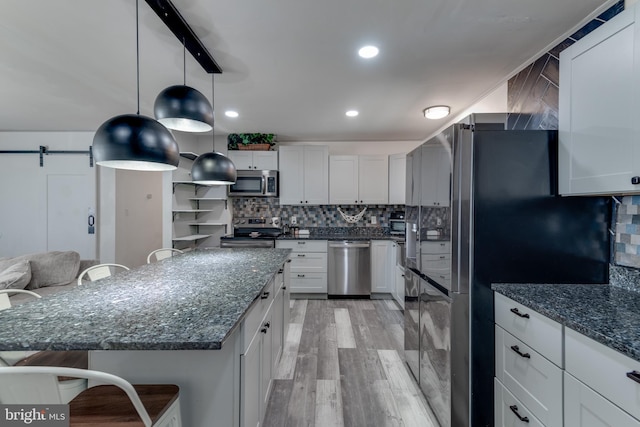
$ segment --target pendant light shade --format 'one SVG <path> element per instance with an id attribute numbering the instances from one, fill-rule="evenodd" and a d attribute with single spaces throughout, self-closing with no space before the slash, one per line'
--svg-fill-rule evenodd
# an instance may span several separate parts
<path id="1" fill-rule="evenodd" d="M 170 131 L 161 124 L 149 117 L 140 115 L 139 52 L 139 13 L 138 0 L 136 0 L 136 69 L 137 91 L 137 113 L 116 116 L 103 123 L 96 132 L 93 139 L 93 150 L 96 164 L 107 167 L 122 169 L 150 171 L 164 171 L 176 169 L 179 162 L 179 147 Z"/>
<path id="2" fill-rule="evenodd" d="M 111 118 L 101 125 L 94 136 L 93 143 L 93 150 L 97 165 L 121 169 L 153 171 L 164 171 L 176 169 L 179 162 L 179 147 L 169 130 L 152 118 L 137 114 L 126 114 Z"/>
<path id="3" fill-rule="evenodd" d="M 163 90 L 157 97 L 154 104 L 154 114 L 157 120 L 168 128 L 186 132 L 207 132 L 212 130 L 214 117 L 212 106 L 204 95 L 195 89 L 185 85 L 174 85 Z"/>
<path id="4" fill-rule="evenodd" d="M 229 185 L 236 182 L 237 174 L 235 166 L 229 158 L 220 153 L 214 151 L 205 153 L 197 157 L 192 166 L 191 172 L 192 180 L 195 184 L 212 185 Z"/>

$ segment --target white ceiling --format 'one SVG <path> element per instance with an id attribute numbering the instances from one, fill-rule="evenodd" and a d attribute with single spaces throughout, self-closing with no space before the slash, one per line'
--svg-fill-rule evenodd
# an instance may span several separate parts
<path id="1" fill-rule="evenodd" d="M 421 140 L 443 125 L 444 120 L 426 121 L 420 112 L 429 105 L 444 104 L 452 106 L 452 115 L 458 114 L 500 84 L 527 61 L 611 1 L 590 0 L 172 0 L 224 71 L 215 77 L 216 134 L 234 132 L 276 132 L 280 141 L 382 140 Z M 3 0 L 0 16 L 0 131 L 95 130 L 102 122 L 115 115 L 136 112 L 135 27 L 135 0 Z M 183 82 L 182 44 L 176 39 L 144 1 L 140 0 L 140 77 L 141 113 L 152 117 L 154 97 L 166 86 Z M 211 98 L 211 79 L 187 53 L 187 83 Z M 375 44 L 381 49 L 378 57 L 364 61 L 355 53 L 364 44 Z M 242 115 L 236 119 L 225 118 L 223 111 L 234 108 Z M 349 108 L 361 111 L 357 118 L 348 118 L 344 114 Z"/>

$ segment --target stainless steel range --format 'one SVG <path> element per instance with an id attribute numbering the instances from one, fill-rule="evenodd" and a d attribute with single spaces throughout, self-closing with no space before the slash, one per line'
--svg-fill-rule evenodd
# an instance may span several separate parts
<path id="1" fill-rule="evenodd" d="M 280 225 L 280 219 L 276 217 L 272 218 L 259 217 L 255 218 L 239 218 L 234 221 L 234 231 L 233 236 L 225 236 L 220 238 L 220 248 L 275 248 L 275 240 L 282 232 Z"/>

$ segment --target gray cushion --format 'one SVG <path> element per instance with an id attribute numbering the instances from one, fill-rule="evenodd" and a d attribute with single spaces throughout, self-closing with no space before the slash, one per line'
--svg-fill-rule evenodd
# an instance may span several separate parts
<path id="1" fill-rule="evenodd" d="M 31 272 L 30 263 L 27 259 L 26 260 L 18 261 L 4 270 L 0 271 L 0 289 L 24 289 L 30 281 L 32 276 Z"/>
<path id="2" fill-rule="evenodd" d="M 53 251 L 47 253 L 32 255 L 26 255 L 31 263 L 32 278 L 26 289 L 35 289 L 48 286 L 57 286 L 67 284 L 77 276 L 80 263 L 80 257 L 79 253 L 72 251 Z"/>

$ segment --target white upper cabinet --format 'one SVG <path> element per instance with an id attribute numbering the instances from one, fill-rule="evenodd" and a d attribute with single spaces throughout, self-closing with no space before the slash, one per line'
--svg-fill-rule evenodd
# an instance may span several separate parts
<path id="1" fill-rule="evenodd" d="M 420 169 L 421 175 L 421 206 L 449 206 L 450 202 L 451 160 L 449 152 L 441 145 L 428 144 L 421 147 L 421 165 Z"/>
<path id="2" fill-rule="evenodd" d="M 405 204 L 406 190 L 406 153 L 400 153 L 398 154 L 393 154 L 389 156 L 389 187 L 388 204 L 398 204 L 402 205 Z"/>
<path id="3" fill-rule="evenodd" d="M 388 188 L 389 184 L 388 171 L 388 155 L 364 155 L 360 156 L 350 155 L 341 155 L 339 156 L 330 156 L 330 204 L 388 204 Z"/>
<path id="4" fill-rule="evenodd" d="M 280 205 L 319 205 L 328 203 L 328 177 L 329 165 L 328 146 L 281 146 L 279 150 L 280 158 Z"/>
<path id="5" fill-rule="evenodd" d="M 640 119 L 640 62 L 640 36 L 638 27 L 635 23 L 639 8 L 630 7 L 562 52 L 560 56 L 559 141 L 559 190 L 561 194 L 604 194 L 640 192 Z"/>
<path id="6" fill-rule="evenodd" d="M 238 170 L 278 170 L 278 151 L 240 151 L 230 150 L 228 152 L 228 156 L 233 162 Z"/>

